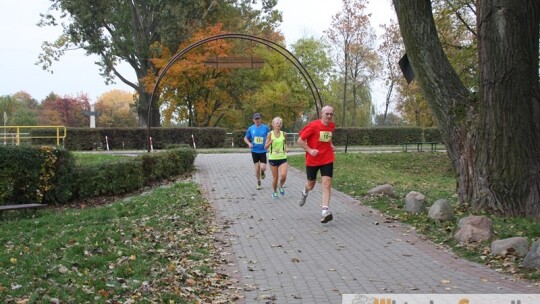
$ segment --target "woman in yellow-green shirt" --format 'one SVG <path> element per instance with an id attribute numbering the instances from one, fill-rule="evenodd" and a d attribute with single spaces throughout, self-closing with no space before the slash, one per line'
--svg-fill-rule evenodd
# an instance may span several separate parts
<path id="1" fill-rule="evenodd" d="M 275 117 L 272 121 L 272 131 L 268 133 L 265 145 L 265 148 L 268 152 L 268 159 L 273 177 L 272 184 L 273 190 L 272 199 L 279 199 L 278 191 L 281 196 L 285 196 L 285 191 L 283 187 L 287 177 L 288 166 L 287 161 L 287 151 L 286 132 L 281 131 L 282 123 L 282 119 L 279 117 Z M 279 186 L 278 183 L 278 178 L 279 180 Z"/>

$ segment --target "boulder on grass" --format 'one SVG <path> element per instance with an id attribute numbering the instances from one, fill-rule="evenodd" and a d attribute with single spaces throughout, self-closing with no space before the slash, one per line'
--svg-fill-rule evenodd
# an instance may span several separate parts
<path id="1" fill-rule="evenodd" d="M 540 237 L 532 246 L 530 250 L 523 260 L 523 266 L 527 268 L 536 269 L 540 269 Z"/>
<path id="2" fill-rule="evenodd" d="M 441 222 L 450 221 L 454 219 L 454 210 L 452 206 L 448 200 L 444 199 L 439 199 L 429 208 L 428 217 L 432 219 L 437 222 Z"/>
<path id="3" fill-rule="evenodd" d="M 420 193 L 415 191 L 410 191 L 406 196 L 405 201 L 405 205 L 404 210 L 411 213 L 421 213 L 425 212 L 425 197 L 424 195 Z"/>
<path id="4" fill-rule="evenodd" d="M 461 227 L 455 235 L 454 239 L 461 243 L 479 242 L 491 239 L 493 235 L 492 222 L 488 217 L 484 216 L 470 216 L 460 221 Z"/>
<path id="5" fill-rule="evenodd" d="M 521 237 L 506 238 L 508 239 L 497 240 L 493 241 L 491 245 L 491 253 L 495 255 L 499 255 L 504 256 L 509 254 L 521 257 L 523 257 L 528 253 L 529 249 L 529 243 L 527 238 Z"/>

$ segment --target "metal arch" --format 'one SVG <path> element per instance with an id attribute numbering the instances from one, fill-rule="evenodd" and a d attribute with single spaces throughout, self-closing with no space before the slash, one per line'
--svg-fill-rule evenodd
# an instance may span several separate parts
<path id="1" fill-rule="evenodd" d="M 222 34 L 209 37 L 195 42 L 173 56 L 166 65 L 160 72 L 153 88 L 148 107 L 148 121 L 150 121 L 151 113 L 151 106 L 153 102 L 160 83 L 166 73 L 178 59 L 193 49 L 201 45 L 212 41 L 224 39 L 239 39 L 252 41 L 260 43 L 278 52 L 296 67 L 300 72 L 307 84 L 315 101 L 317 117 L 319 117 L 319 105 L 323 108 L 322 100 L 316 85 L 311 76 L 302 64 L 292 53 L 282 46 L 270 40 L 263 38 L 246 34 L 234 33 L 230 33 L 228 34 Z M 150 125 L 147 126 L 147 136 L 149 142 L 150 130 Z M 148 151 L 150 151 L 150 143 L 148 146 Z"/>

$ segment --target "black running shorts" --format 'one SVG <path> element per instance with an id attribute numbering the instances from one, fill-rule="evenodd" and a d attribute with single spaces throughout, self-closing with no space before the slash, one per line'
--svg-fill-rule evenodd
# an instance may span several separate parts
<path id="1" fill-rule="evenodd" d="M 322 176 L 327 176 L 332 178 L 333 176 L 333 163 L 323 165 L 319 166 L 306 166 L 306 171 L 307 179 L 311 181 L 316 180 L 317 174 L 320 169 L 321 175 Z"/>

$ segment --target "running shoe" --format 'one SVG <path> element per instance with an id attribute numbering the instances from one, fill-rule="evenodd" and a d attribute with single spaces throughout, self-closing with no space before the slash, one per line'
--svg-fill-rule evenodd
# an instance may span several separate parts
<path id="1" fill-rule="evenodd" d="M 278 189 L 281 196 L 284 196 L 285 195 L 285 191 L 283 187 L 279 187 L 279 189 Z"/>
<path id="2" fill-rule="evenodd" d="M 306 204 L 307 194 L 304 194 L 302 191 L 301 196 L 301 197 L 299 201 L 299 205 L 300 207 L 304 206 L 305 202 Z"/>
<path id="3" fill-rule="evenodd" d="M 262 186 L 260 180 L 257 184 L 257 190 L 261 190 L 262 188 Z"/>
<path id="4" fill-rule="evenodd" d="M 265 171 L 261 171 L 260 175 L 261 177 L 261 179 L 265 179 Z"/>
<path id="5" fill-rule="evenodd" d="M 321 223 L 326 223 L 332 220 L 333 218 L 333 216 L 331 212 L 326 212 L 322 214 Z"/>
<path id="6" fill-rule="evenodd" d="M 273 200 L 277 200 L 279 197 L 278 198 L 278 194 L 279 193 L 275 192 L 273 193 L 272 194 L 272 198 Z"/>

